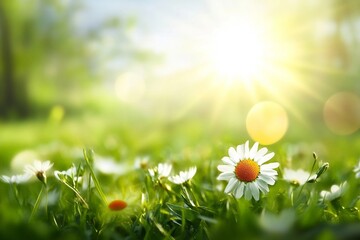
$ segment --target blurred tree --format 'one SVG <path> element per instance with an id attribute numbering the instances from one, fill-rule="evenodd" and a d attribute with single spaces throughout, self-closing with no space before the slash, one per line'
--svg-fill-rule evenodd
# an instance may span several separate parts
<path id="1" fill-rule="evenodd" d="M 9 115 L 12 111 L 16 111 L 22 114 L 26 113 L 25 101 L 20 99 L 22 95 L 17 87 L 17 81 L 15 73 L 14 56 L 12 36 L 11 27 L 12 29 L 11 21 L 8 15 L 12 11 L 9 11 L 11 7 L 9 1 L 0 1 L 0 29 L 1 39 L 0 37 L 1 45 L 1 55 L 2 67 L 1 71 L 2 73 L 0 78 L 1 82 L 1 92 L 0 96 L 2 97 L 0 103 L 1 115 Z"/>
<path id="2" fill-rule="evenodd" d="M 345 2 L 340 0 L 333 0 L 331 9 L 332 9 L 331 17 L 336 25 L 336 30 L 329 42 L 329 47 L 331 56 L 334 60 L 335 58 L 343 68 L 347 68 L 351 63 L 355 66 L 357 72 L 358 68 L 357 64 L 360 56 L 358 51 L 352 51 L 352 49 L 357 49 L 358 45 L 356 26 L 359 22 L 360 10 L 360 1 L 356 0 L 349 0 Z M 347 37 L 347 41 L 345 40 Z"/>
<path id="3" fill-rule="evenodd" d="M 44 107 L 50 107 L 51 102 L 63 101 L 64 97 L 69 89 L 74 90 L 80 88 L 89 83 L 91 79 L 91 58 L 85 44 L 91 33 L 79 33 L 74 26 L 74 19 L 81 6 L 79 1 L 73 2 L 68 2 L 56 0 L 47 1 L 31 0 L 21 1 L 15 0 L 13 1 L 0 1 L 0 49 L 1 53 L 0 82 L 0 117 L 11 118 L 26 117 Z"/>

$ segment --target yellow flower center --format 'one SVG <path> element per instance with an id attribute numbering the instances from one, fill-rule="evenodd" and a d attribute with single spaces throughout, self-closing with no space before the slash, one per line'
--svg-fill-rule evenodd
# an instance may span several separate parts
<path id="1" fill-rule="evenodd" d="M 251 182 L 255 180 L 258 176 L 260 172 L 260 168 L 258 164 L 255 161 L 247 159 L 245 160 L 243 160 L 238 163 L 235 168 L 235 174 L 237 178 L 241 181 L 246 182 Z"/>

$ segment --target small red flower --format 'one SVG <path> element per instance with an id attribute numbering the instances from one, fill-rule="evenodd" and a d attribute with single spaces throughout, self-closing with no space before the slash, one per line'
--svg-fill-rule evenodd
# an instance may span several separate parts
<path id="1" fill-rule="evenodd" d="M 127 207 L 127 203 L 125 201 L 121 200 L 113 200 L 108 206 L 110 210 L 115 211 L 119 211 Z"/>

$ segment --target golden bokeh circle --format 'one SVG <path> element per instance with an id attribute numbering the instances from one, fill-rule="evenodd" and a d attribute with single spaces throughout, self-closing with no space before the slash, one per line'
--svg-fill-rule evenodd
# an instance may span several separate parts
<path id="1" fill-rule="evenodd" d="M 263 145 L 267 145 L 272 144 L 280 140 L 285 134 L 288 128 L 288 117 L 286 112 L 284 108 L 280 105 L 274 102 L 268 101 L 260 102 L 253 106 L 247 115 L 246 122 L 246 127 L 248 132 L 250 136 L 253 140 L 258 142 Z"/>
<path id="2" fill-rule="evenodd" d="M 348 135 L 353 133 L 357 131 L 360 127 L 360 98 L 357 94 L 350 92 L 338 92 L 330 97 L 325 103 L 323 111 L 323 115 L 325 123 L 330 130 L 336 134 L 341 135 Z"/>

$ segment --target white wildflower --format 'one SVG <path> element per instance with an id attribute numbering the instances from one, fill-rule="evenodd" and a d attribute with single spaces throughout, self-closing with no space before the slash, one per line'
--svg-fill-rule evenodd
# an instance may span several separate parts
<path id="1" fill-rule="evenodd" d="M 167 163 L 159 163 L 157 166 L 151 169 L 148 169 L 150 175 L 153 177 L 157 176 L 158 179 L 165 178 L 167 178 L 169 176 L 172 169 L 172 165 Z"/>
<path id="2" fill-rule="evenodd" d="M 341 197 L 343 195 L 347 188 L 347 182 L 345 182 L 339 185 L 332 185 L 330 189 L 330 191 L 321 191 L 320 193 L 320 197 L 321 195 L 320 201 L 331 201 Z"/>
<path id="3" fill-rule="evenodd" d="M 37 160 L 31 165 L 29 165 L 25 166 L 25 172 L 29 174 L 35 175 L 39 180 L 45 184 L 46 184 L 46 172 L 52 168 L 53 165 L 54 164 L 49 161 L 42 162 L 38 160 Z"/>
<path id="4" fill-rule="evenodd" d="M 236 198 L 240 198 L 243 196 L 249 201 L 252 197 L 258 202 L 260 195 L 260 191 L 266 194 L 269 190 L 268 185 L 274 185 L 276 177 L 279 174 L 273 169 L 279 167 L 279 163 L 276 162 L 267 164 L 263 164 L 270 160 L 274 155 L 274 153 L 266 153 L 269 151 L 265 147 L 258 150 L 258 145 L 257 141 L 250 150 L 249 145 L 249 141 L 246 141 L 246 144 L 238 145 L 236 149 L 232 147 L 228 150 L 229 158 L 228 156 L 221 158 L 225 165 L 219 165 L 218 170 L 222 173 L 216 178 L 219 180 L 225 180 L 229 181 L 225 189 L 225 193 L 233 192 L 233 193 Z"/>
<path id="5" fill-rule="evenodd" d="M 11 184 L 19 184 L 27 182 L 30 178 L 31 176 L 32 175 L 24 173 L 26 174 L 22 174 L 9 176 L 2 175 L 0 178 L 3 182 Z"/>
<path id="6" fill-rule="evenodd" d="M 188 171 L 179 171 L 181 172 L 177 175 L 169 177 L 169 181 L 170 181 L 176 184 L 182 184 L 192 179 L 196 173 L 197 170 L 196 165 L 195 167 L 191 167 Z"/>
<path id="7" fill-rule="evenodd" d="M 283 174 L 283 178 L 284 180 L 296 185 L 304 185 L 308 180 L 310 176 L 310 173 L 301 169 L 295 170 L 285 168 Z"/>

